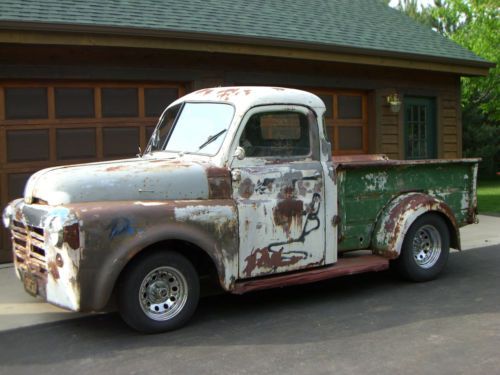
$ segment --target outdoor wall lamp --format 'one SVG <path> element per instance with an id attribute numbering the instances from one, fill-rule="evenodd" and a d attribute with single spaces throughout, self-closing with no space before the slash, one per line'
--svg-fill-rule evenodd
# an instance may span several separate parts
<path id="1" fill-rule="evenodd" d="M 387 102 L 388 102 L 390 106 L 391 112 L 396 113 L 398 113 L 400 110 L 402 101 L 396 91 L 394 93 L 387 96 Z"/>

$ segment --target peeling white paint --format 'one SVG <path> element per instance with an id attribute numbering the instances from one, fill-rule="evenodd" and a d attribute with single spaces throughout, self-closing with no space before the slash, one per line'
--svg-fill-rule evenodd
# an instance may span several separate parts
<path id="1" fill-rule="evenodd" d="M 369 193 L 370 192 L 379 191 L 384 190 L 388 180 L 388 176 L 387 172 L 380 172 L 376 173 L 369 173 L 362 177 L 363 183 L 363 185 Z"/>
<path id="2" fill-rule="evenodd" d="M 191 206 L 181 207 L 176 207 L 174 211 L 176 220 L 181 221 L 191 221 L 211 223 L 221 224 L 225 223 L 230 219 L 234 217 L 234 212 L 232 208 L 228 206 L 214 206 L 195 205 Z"/>
<path id="3" fill-rule="evenodd" d="M 166 203 L 164 202 L 148 202 L 138 201 L 133 203 L 136 205 L 144 206 L 146 207 L 153 206 L 157 206 L 166 205 Z"/>
<path id="4" fill-rule="evenodd" d="M 81 202 L 114 201 L 139 200 L 137 201 L 179 199 L 208 199 L 208 182 L 204 168 L 199 163 L 189 162 L 176 162 L 169 159 L 157 159 L 153 160 L 137 158 L 110 162 L 93 163 L 45 169 L 32 176 L 28 182 L 25 191 L 25 199 L 29 204 L 34 197 L 47 201 L 52 206 Z"/>

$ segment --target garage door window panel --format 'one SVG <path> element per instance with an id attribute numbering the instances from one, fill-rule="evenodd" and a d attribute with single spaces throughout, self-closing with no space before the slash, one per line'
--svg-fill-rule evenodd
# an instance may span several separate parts
<path id="1" fill-rule="evenodd" d="M 5 88 L 5 115 L 7 120 L 26 119 L 44 119 L 48 118 L 48 109 L 47 88 L 22 88 Z"/>
<path id="2" fill-rule="evenodd" d="M 32 173 L 13 173 L 8 175 L 7 182 L 8 197 L 9 201 L 22 197 L 24 194 L 24 189 L 27 182 Z"/>
<path id="3" fill-rule="evenodd" d="M 55 112 L 56 118 L 91 118 L 95 117 L 94 106 L 94 88 L 55 88 Z"/>
<path id="4" fill-rule="evenodd" d="M 57 158 L 62 160 L 73 159 L 96 158 L 96 129 L 90 128 L 80 128 L 74 129 L 68 128 L 70 129 L 56 129 L 57 154 Z"/>
<path id="5" fill-rule="evenodd" d="M 102 110 L 102 117 L 138 117 L 139 112 L 138 101 L 138 88 L 104 88 L 101 90 Z"/>
<path id="6" fill-rule="evenodd" d="M 7 131 L 7 158 L 8 162 L 15 162 L 38 161 L 49 160 L 49 135 L 48 130 L 13 130 L 11 131 Z"/>
<path id="7" fill-rule="evenodd" d="M 156 117 L 160 116 L 162 112 L 166 109 L 166 107 L 176 100 L 179 96 L 178 89 L 176 88 L 144 88 L 145 104 L 145 115 L 148 117 Z"/>
<path id="8" fill-rule="evenodd" d="M 128 128 L 103 128 L 103 135 L 104 157 L 123 157 L 132 156 L 138 153 L 139 143 L 139 129 L 134 127 Z"/>

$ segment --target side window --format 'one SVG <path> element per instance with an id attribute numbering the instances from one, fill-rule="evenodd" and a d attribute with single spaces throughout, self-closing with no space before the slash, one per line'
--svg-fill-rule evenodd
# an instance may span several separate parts
<path id="1" fill-rule="evenodd" d="M 244 148 L 247 157 L 282 157 L 305 156 L 310 153 L 310 143 L 309 124 L 306 115 L 298 112 L 265 112 L 255 114 L 249 119 L 241 136 L 239 145 Z"/>

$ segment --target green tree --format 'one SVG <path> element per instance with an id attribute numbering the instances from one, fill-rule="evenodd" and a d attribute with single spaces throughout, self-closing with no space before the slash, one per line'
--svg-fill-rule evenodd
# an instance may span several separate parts
<path id="1" fill-rule="evenodd" d="M 414 19 L 432 28 L 478 55 L 497 64 L 486 77 L 463 77 L 461 81 L 462 87 L 463 140 L 465 156 L 480 156 L 484 159 L 480 170 L 483 175 L 493 175 L 500 167 L 500 67 L 500 9 L 498 0 L 434 0 L 434 4 L 428 7 L 418 7 L 415 0 L 400 0 L 396 7 Z"/>
<path id="2" fill-rule="evenodd" d="M 430 8 L 419 4 L 418 0 L 399 0 L 395 7 L 412 18 L 425 25 L 434 28 L 436 20 L 431 13 Z"/>

